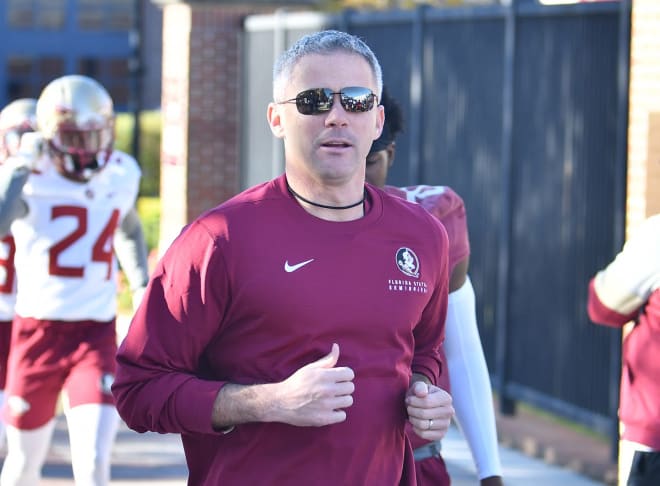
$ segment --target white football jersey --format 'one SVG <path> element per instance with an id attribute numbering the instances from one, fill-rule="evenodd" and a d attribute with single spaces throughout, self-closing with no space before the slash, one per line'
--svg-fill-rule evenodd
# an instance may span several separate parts
<path id="1" fill-rule="evenodd" d="M 84 320 L 108 321 L 116 315 L 117 264 L 113 249 L 113 239 L 115 230 L 126 214 L 134 205 L 137 197 L 141 172 L 134 158 L 120 151 L 114 151 L 105 167 L 85 183 L 71 181 L 60 175 L 52 163 L 39 164 L 44 169 L 30 175 L 21 195 L 29 207 L 27 215 L 14 221 L 10 227 L 16 243 L 15 265 L 17 274 L 17 290 L 16 315 L 41 319 L 73 321 Z"/>
<path id="2" fill-rule="evenodd" d="M 13 319 L 16 296 L 16 278 L 14 265 L 15 245 L 14 239 L 10 234 L 0 239 L 0 321 L 9 321 Z"/>

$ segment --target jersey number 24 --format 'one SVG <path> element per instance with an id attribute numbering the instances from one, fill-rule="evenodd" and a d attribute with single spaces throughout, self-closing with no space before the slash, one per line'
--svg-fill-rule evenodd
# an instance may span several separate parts
<path id="1" fill-rule="evenodd" d="M 54 206 L 50 215 L 52 220 L 62 217 L 74 217 L 77 221 L 77 227 L 65 237 L 51 247 L 49 251 L 49 274 L 66 277 L 82 277 L 84 272 L 84 266 L 65 266 L 58 263 L 58 257 L 65 250 L 87 233 L 87 208 L 74 206 Z M 106 263 L 108 267 L 106 279 L 110 279 L 112 273 L 113 251 L 112 239 L 119 220 L 119 211 L 114 209 L 109 219 L 93 245 L 91 259 L 95 262 Z"/>

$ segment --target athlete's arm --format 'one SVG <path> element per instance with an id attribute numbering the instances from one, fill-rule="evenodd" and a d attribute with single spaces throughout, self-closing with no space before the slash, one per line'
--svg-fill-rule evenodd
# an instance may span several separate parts
<path id="1" fill-rule="evenodd" d="M 453 400 L 457 421 L 470 448 L 482 486 L 502 484 L 501 479 L 502 470 L 500 461 L 490 379 L 480 339 L 476 320 L 474 291 L 469 277 L 465 277 L 463 285 L 455 291 L 450 292 L 444 344 Z"/>
<path id="2" fill-rule="evenodd" d="M 27 132 L 22 135 L 17 153 L 5 161 L 0 170 L 0 235 L 8 234 L 12 221 L 26 215 L 28 211 L 28 206 L 21 196 L 23 188 L 32 170 L 36 169 L 43 156 L 45 144 L 42 135 L 38 132 Z"/>
<path id="3" fill-rule="evenodd" d="M 114 248 L 120 265 L 128 280 L 130 289 L 133 295 L 133 305 L 135 309 L 139 303 L 142 294 L 148 282 L 148 252 L 144 236 L 143 228 L 138 213 L 133 207 L 126 215 L 117 229 L 114 238 Z"/>
<path id="4" fill-rule="evenodd" d="M 467 273 L 469 262 L 469 256 L 459 262 L 455 264 L 451 272 L 449 284 L 449 293 L 453 292 L 457 290 L 463 286 L 466 281 L 467 277 Z"/>
<path id="5" fill-rule="evenodd" d="M 27 214 L 28 210 L 26 203 L 21 197 L 23 188 L 30 174 L 30 168 L 17 158 L 13 157 L 0 167 L 0 235 L 5 235 L 9 232 L 11 224 L 14 220 Z"/>
<path id="6" fill-rule="evenodd" d="M 658 249 L 660 245 L 660 214 L 648 219 L 640 226 L 626 243 L 621 251 L 612 262 L 596 274 L 589 284 L 588 305 L 589 318 L 594 322 L 615 327 L 620 327 L 636 317 L 638 312 L 655 289 L 660 288 L 660 253 Z"/>

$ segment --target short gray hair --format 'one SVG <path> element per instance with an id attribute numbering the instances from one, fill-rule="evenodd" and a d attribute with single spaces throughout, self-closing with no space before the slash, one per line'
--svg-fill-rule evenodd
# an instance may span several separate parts
<path id="1" fill-rule="evenodd" d="M 373 52 L 366 43 L 356 36 L 336 30 L 326 30 L 304 36 L 295 43 L 276 60 L 273 70 L 273 96 L 275 101 L 283 95 L 285 86 L 294 68 L 303 57 L 313 54 L 329 54 L 342 51 L 362 56 L 369 64 L 376 81 L 378 99 L 380 99 L 383 84 L 382 77 L 382 70 L 378 60 Z"/>

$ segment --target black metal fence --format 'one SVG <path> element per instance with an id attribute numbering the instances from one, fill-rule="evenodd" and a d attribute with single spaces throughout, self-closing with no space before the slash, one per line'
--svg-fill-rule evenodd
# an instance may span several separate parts
<path id="1" fill-rule="evenodd" d="M 625 189 L 629 1 L 546 7 L 535 5 L 472 7 L 362 13 L 347 11 L 337 15 L 289 13 L 249 17 L 245 25 L 243 178 L 244 187 L 282 172 L 282 148 L 270 133 L 265 120 L 265 106 L 271 98 L 272 60 L 301 35 L 325 28 L 337 28 L 359 35 L 372 47 L 383 65 L 385 82 L 402 105 L 407 122 L 406 132 L 397 140 L 397 159 L 388 182 L 399 185 L 420 183 L 450 185 L 463 197 L 467 207 L 472 251 L 470 273 L 476 291 L 480 332 L 486 356 L 504 411 L 512 412 L 515 402 L 524 401 L 578 421 L 598 431 L 611 434 L 615 423 L 620 360 L 620 333 L 590 324 L 586 312 L 587 283 L 592 274 L 611 258 L 622 242 Z"/>

